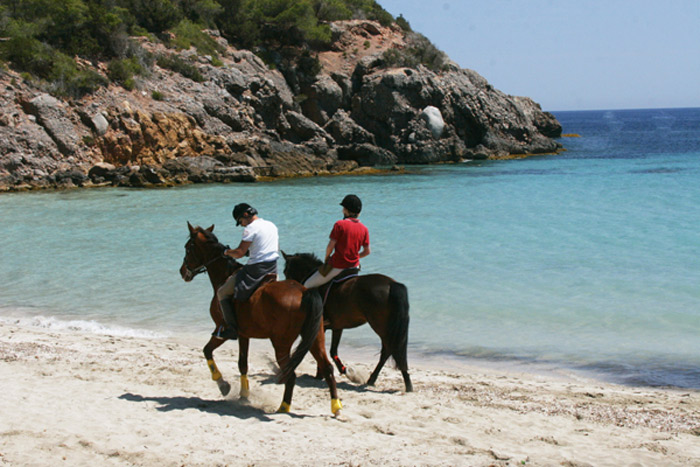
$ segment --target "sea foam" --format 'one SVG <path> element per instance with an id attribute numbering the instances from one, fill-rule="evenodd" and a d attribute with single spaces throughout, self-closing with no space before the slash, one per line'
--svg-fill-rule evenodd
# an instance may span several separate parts
<path id="1" fill-rule="evenodd" d="M 116 325 L 106 325 L 97 321 L 91 320 L 63 320 L 55 317 L 39 315 L 31 316 L 6 316 L 0 317 L 0 323 L 5 324 L 23 327 L 32 327 L 60 331 L 67 331 L 124 337 L 151 338 L 163 338 L 170 335 L 166 333 L 162 333 L 144 329 L 139 329 Z"/>

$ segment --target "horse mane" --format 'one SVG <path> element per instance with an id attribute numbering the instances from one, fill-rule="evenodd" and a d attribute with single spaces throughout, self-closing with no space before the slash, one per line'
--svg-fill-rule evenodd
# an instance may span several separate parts
<path id="1" fill-rule="evenodd" d="M 213 232 L 204 228 L 198 226 L 194 228 L 191 236 L 193 237 L 201 233 L 205 238 L 205 243 L 209 244 L 222 250 L 223 251 L 230 248 L 228 246 L 221 243 Z M 236 259 L 230 257 L 226 257 L 228 274 L 230 274 L 236 270 L 242 265 L 235 260 Z"/>
<path id="2" fill-rule="evenodd" d="M 205 238 L 206 242 L 207 243 L 220 244 L 219 240 L 218 239 L 214 233 L 210 231 L 199 226 L 196 226 L 192 235 L 193 236 L 194 236 L 201 233 Z M 222 243 L 221 246 L 225 246 Z"/>
<path id="3" fill-rule="evenodd" d="M 293 256 L 297 258 L 297 259 L 305 264 L 309 265 L 309 267 L 317 267 L 323 263 L 318 256 L 313 253 L 295 253 Z"/>

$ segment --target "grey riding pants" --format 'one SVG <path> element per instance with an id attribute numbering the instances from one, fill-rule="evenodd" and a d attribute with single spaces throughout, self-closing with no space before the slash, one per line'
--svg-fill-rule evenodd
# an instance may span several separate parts
<path id="1" fill-rule="evenodd" d="M 217 289 L 217 296 L 220 300 L 232 297 L 236 300 L 241 301 L 247 301 L 267 274 L 277 274 L 277 261 L 271 261 L 252 264 L 243 266 L 236 274 L 231 275 L 223 285 Z"/>

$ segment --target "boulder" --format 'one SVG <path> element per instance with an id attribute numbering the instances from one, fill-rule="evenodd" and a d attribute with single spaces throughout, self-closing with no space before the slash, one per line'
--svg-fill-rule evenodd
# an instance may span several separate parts
<path id="1" fill-rule="evenodd" d="M 396 164 L 397 160 L 397 156 L 385 149 L 380 148 L 374 145 L 363 143 L 365 144 L 354 144 L 338 147 L 338 158 L 341 160 L 349 160 L 357 162 L 361 166 L 390 166 Z"/>
<path id="2" fill-rule="evenodd" d="M 442 135 L 445 125 L 442 115 L 439 109 L 431 105 L 432 106 L 426 106 L 421 112 L 419 116 L 425 122 L 432 134 L 435 139 L 439 139 Z"/>
<path id="3" fill-rule="evenodd" d="M 362 144 L 366 143 L 374 145 L 376 144 L 373 134 L 366 130 L 355 122 L 345 110 L 338 110 L 324 128 L 333 138 L 337 144 L 341 145 L 356 144 Z"/>
<path id="4" fill-rule="evenodd" d="M 431 144 L 430 140 L 438 139 L 447 134 L 460 139 L 463 150 L 481 145 L 495 158 L 499 154 L 529 154 L 555 151 L 562 146 L 541 134 L 540 129 L 547 130 L 551 136 L 561 132 L 554 120 L 530 99 L 508 96 L 490 86 L 484 78 L 470 70 L 454 70 L 438 74 L 420 66 L 416 69 L 390 69 L 372 68 L 371 64 L 361 63 L 355 76 L 362 76 L 360 85 L 354 97 L 351 116 L 354 121 L 374 134 L 378 145 L 396 154 L 400 162 L 427 163 L 455 160 L 454 144 Z M 417 116 L 429 131 L 421 131 L 416 124 Z"/>
<path id="5" fill-rule="evenodd" d="M 313 121 L 300 113 L 292 111 L 288 111 L 285 115 L 286 120 L 289 124 L 289 130 L 285 136 L 292 142 L 297 142 L 306 141 L 318 136 L 326 136 L 326 132 Z"/>
<path id="6" fill-rule="evenodd" d="M 103 136 L 107 131 L 109 127 L 109 123 L 105 117 L 102 113 L 99 113 L 90 119 L 94 130 L 98 136 Z"/>
<path id="7" fill-rule="evenodd" d="M 339 84 L 329 75 L 323 74 L 318 77 L 317 81 L 306 89 L 306 99 L 302 102 L 301 106 L 305 114 L 315 122 L 320 125 L 325 125 L 329 120 L 343 104 L 344 96 L 343 90 Z"/>
<path id="8" fill-rule="evenodd" d="M 36 118 L 36 122 L 43 127 L 49 136 L 53 139 L 61 153 L 65 155 L 76 155 L 80 149 L 81 137 L 86 133 L 77 128 L 69 117 L 69 113 L 66 109 L 65 104 L 54 97 L 47 94 L 40 94 L 28 101 L 23 102 L 23 106 L 26 112 L 32 115 Z"/>

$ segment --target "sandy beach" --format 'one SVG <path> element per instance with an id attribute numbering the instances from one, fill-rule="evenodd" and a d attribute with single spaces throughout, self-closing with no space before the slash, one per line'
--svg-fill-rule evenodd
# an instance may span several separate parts
<path id="1" fill-rule="evenodd" d="M 404 394 L 400 374 L 392 367 L 385 368 L 375 388 L 365 388 L 342 377 L 337 380 L 344 409 L 337 419 L 331 415 L 329 393 L 324 383 L 311 378 L 315 366 L 309 356 L 300 367 L 291 414 L 276 414 L 284 388 L 276 384 L 269 343 L 257 340 L 251 347 L 250 398 L 242 401 L 238 394 L 237 345 L 228 343 L 214 354 L 218 365 L 233 390 L 224 398 L 210 376 L 200 349 L 207 340 L 130 338 L 0 324 L 0 465 L 179 465 L 481 465 L 632 465 L 639 466 L 700 465 L 700 391 L 625 387 L 586 380 L 483 369 L 411 364 L 415 393 Z M 375 363 L 373 358 L 354 361 L 352 354 L 346 359 L 360 372 L 369 372 Z"/>

